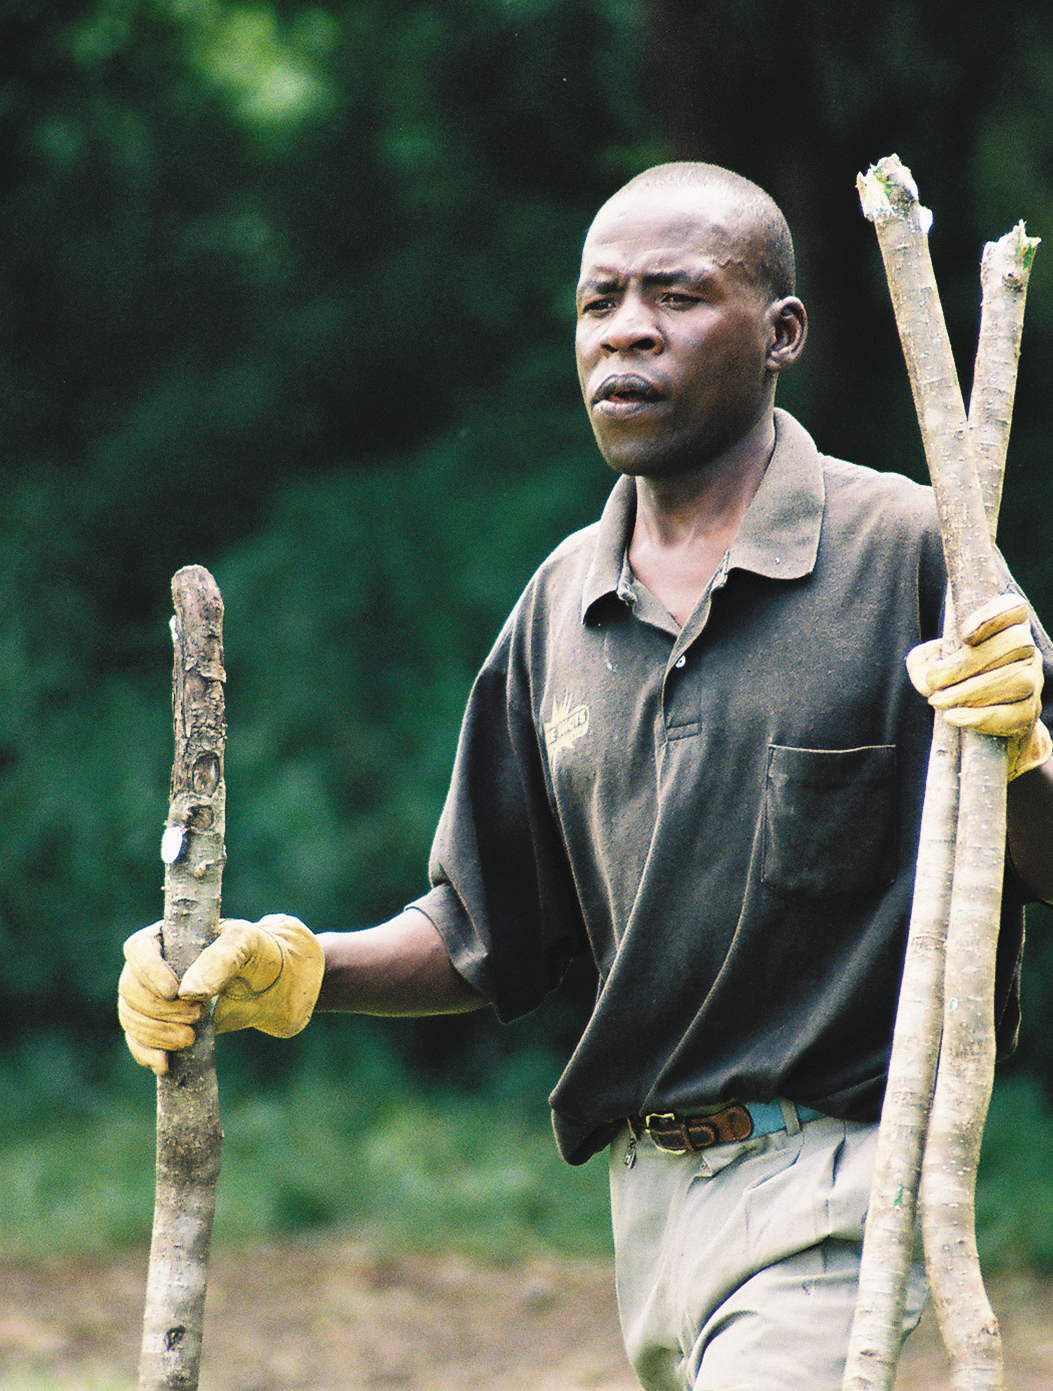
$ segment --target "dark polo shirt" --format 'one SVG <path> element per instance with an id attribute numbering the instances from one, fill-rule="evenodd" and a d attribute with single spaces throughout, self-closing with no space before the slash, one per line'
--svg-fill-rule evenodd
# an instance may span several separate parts
<path id="1" fill-rule="evenodd" d="M 905 676 L 905 652 L 938 632 L 946 575 L 930 491 L 903 478 L 823 457 L 793 418 L 777 411 L 777 443 L 767 474 L 711 588 L 682 630 L 633 576 L 625 559 L 636 497 L 631 479 L 619 479 L 599 523 L 569 537 L 539 569 L 503 629 L 474 685 L 430 865 L 432 890 L 416 903 L 442 934 L 455 966 L 507 1020 L 534 1009 L 577 953 L 591 952 L 599 969 L 599 991 L 590 1021 L 551 1099 L 559 1150 L 578 1163 L 608 1142 L 623 1116 L 732 1099 L 765 1101 L 782 1096 L 840 1118 L 875 1119 L 879 1113 L 911 901 L 915 851 L 931 729 L 929 709 Z M 1011 876 L 1006 888 L 997 999 L 1002 1046 L 1014 1037 L 1023 896 Z"/>

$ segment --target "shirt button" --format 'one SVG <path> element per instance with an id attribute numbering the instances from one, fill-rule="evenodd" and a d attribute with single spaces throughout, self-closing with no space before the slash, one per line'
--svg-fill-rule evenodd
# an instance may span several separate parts
<path id="1" fill-rule="evenodd" d="M 675 668 L 683 668 L 686 664 L 686 655 L 681 654 L 674 663 Z"/>

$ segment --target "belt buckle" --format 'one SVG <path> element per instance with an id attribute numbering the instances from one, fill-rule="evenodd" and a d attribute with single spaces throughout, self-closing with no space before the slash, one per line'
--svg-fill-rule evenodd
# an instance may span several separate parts
<path id="1" fill-rule="evenodd" d="M 748 1108 L 743 1103 L 731 1102 L 716 1111 L 685 1115 L 676 1112 L 647 1114 L 641 1117 L 642 1129 L 658 1147 L 677 1153 L 695 1153 L 716 1145 L 746 1140 L 755 1133 L 754 1120 Z"/>
<path id="2" fill-rule="evenodd" d="M 643 1117 L 643 1127 L 645 1132 L 650 1133 L 652 1124 L 663 1122 L 674 1124 L 678 1121 L 677 1112 L 671 1112 L 667 1113 L 652 1113 L 648 1114 Z"/>
<path id="3" fill-rule="evenodd" d="M 651 1113 L 643 1117 L 643 1128 L 656 1146 L 671 1153 L 682 1154 L 696 1152 L 714 1142 L 716 1136 L 700 1145 L 696 1145 L 689 1136 L 688 1129 L 690 1118 L 674 1111 L 665 1113 Z M 654 1126 L 660 1127 L 665 1126 L 677 1133 L 677 1139 L 673 1141 L 668 1131 L 655 1133 Z"/>

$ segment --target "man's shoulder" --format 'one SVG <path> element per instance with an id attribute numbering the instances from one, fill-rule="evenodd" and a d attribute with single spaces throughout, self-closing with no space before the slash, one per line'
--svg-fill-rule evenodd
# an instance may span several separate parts
<path id="1" fill-rule="evenodd" d="M 525 638 L 528 633 L 543 631 L 563 617 L 579 618 L 581 609 L 583 588 L 595 554 L 596 542 L 600 523 L 596 521 L 570 533 L 542 560 L 525 586 L 503 626 L 490 657 L 490 662 L 503 663 L 509 643 Z"/>
<path id="2" fill-rule="evenodd" d="M 870 491 L 876 496 L 900 497 L 913 501 L 916 505 L 931 506 L 932 490 L 929 485 L 920 483 L 895 470 L 881 470 L 821 453 L 820 458 L 825 477 L 836 486 L 865 492 Z"/>
<path id="3" fill-rule="evenodd" d="M 893 525 L 898 518 L 905 525 L 928 530 L 936 526 L 936 515 L 932 489 L 895 470 L 885 470 L 850 462 L 822 451 L 808 431 L 791 415 L 779 407 L 775 412 L 778 459 L 781 445 L 783 462 L 780 486 L 814 491 L 822 508 L 826 528 L 840 520 L 848 522 L 869 517 L 881 518 Z"/>
<path id="4" fill-rule="evenodd" d="M 600 525 L 599 521 L 594 521 L 569 534 L 558 544 L 540 564 L 534 574 L 533 581 L 545 584 L 554 576 L 562 577 L 570 573 L 587 570 L 593 558 Z"/>
<path id="5" fill-rule="evenodd" d="M 934 497 L 931 487 L 918 482 L 895 470 L 884 471 L 821 454 L 820 461 L 822 466 L 828 506 L 833 513 L 845 517 L 870 515 L 891 524 L 897 524 L 928 533 L 938 529 Z"/>
<path id="6" fill-rule="evenodd" d="M 538 565 L 522 592 L 511 618 L 526 605 L 534 606 L 551 601 L 554 596 L 573 592 L 575 604 L 580 605 L 582 588 L 596 553 L 596 546 L 600 523 L 595 521 L 567 535 Z"/>

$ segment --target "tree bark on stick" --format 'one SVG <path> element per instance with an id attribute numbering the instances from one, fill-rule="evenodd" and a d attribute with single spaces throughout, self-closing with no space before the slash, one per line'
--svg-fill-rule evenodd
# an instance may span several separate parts
<path id="1" fill-rule="evenodd" d="M 957 613 L 963 618 L 999 590 L 999 579 L 970 442 L 966 416 L 926 240 L 932 214 L 920 206 L 912 176 L 894 155 L 882 160 L 857 182 L 864 213 L 874 223 L 885 268 L 937 506 L 948 571 Z"/>
<path id="2" fill-rule="evenodd" d="M 155 1210 L 147 1283 L 139 1380 L 140 1391 L 197 1391 L 208 1264 L 221 1149 L 212 1021 L 206 1017 L 190 1050 L 170 1055 L 169 1070 L 157 1083 L 157 1142 Z M 208 570 L 191 565 L 173 576 L 173 710 L 175 747 L 169 813 L 161 845 L 165 869 L 165 908 L 162 938 L 163 954 L 178 978 L 217 934 L 225 848 L 223 608 L 218 588 Z"/>
<path id="3" fill-rule="evenodd" d="M 982 1135 L 993 1084 L 995 1057 L 994 985 L 1005 847 L 1005 773 L 998 778 L 987 750 L 994 741 L 970 734 L 963 739 L 961 800 L 951 909 L 948 927 L 942 1048 L 921 1181 L 922 1228 L 934 1304 L 943 1339 L 952 1357 L 954 1391 L 1002 1391 L 1005 1382 L 1001 1335 L 983 1283 L 975 1237 L 975 1187 Z M 1026 237 L 1022 225 L 985 251 L 982 269 L 987 323 L 981 322 L 981 341 L 990 340 L 990 351 L 980 354 L 970 408 L 971 430 L 992 537 L 996 523 L 1002 475 L 997 463 L 1007 447 L 1027 281 L 1037 241 Z"/>
<path id="4" fill-rule="evenodd" d="M 900 1352 L 902 1311 L 915 1237 L 918 1184 L 942 1032 L 945 945 L 953 869 L 958 803 L 959 733 L 936 714 L 919 839 L 918 866 L 903 977 L 860 1270 L 860 1289 L 843 1385 L 845 1391 L 891 1391 Z M 981 267 L 982 311 L 968 423 L 990 535 L 996 531 L 1018 363 L 1028 276 L 1036 244 L 1021 225 L 984 249 Z M 944 627 L 944 640 L 954 640 L 954 612 L 948 591 Z"/>
<path id="5" fill-rule="evenodd" d="M 979 338 L 968 417 L 969 431 L 991 538 L 996 534 L 1015 392 L 1029 276 L 1039 239 L 1028 237 L 1022 221 L 1001 239 L 985 246 L 981 263 L 982 306 Z"/>
<path id="6" fill-rule="evenodd" d="M 993 1071 L 993 1011 L 982 1006 L 993 982 L 993 945 L 997 940 L 1005 825 L 1005 751 L 1001 742 L 970 734 L 963 741 L 954 879 L 948 916 L 953 943 L 947 963 L 946 1044 L 939 1071 L 963 1082 L 957 1090 L 945 1080 L 936 1141 L 924 1164 L 946 1196 L 927 1225 L 926 1252 L 935 1294 L 946 1315 L 940 1326 L 955 1362 L 955 1385 L 960 1390 L 1001 1385 L 1001 1352 L 996 1323 L 984 1293 L 975 1246 L 973 1202 L 976 1166 Z M 912 178 L 894 156 L 858 180 L 865 214 L 876 223 L 937 502 L 951 582 L 959 613 L 968 613 L 1000 587 L 974 459 L 982 455 L 993 471 L 987 494 L 994 530 L 1019 346 L 1019 322 L 998 312 L 982 330 L 971 428 L 967 426 L 926 242 L 930 216 L 919 206 Z M 890 1076 L 889 1119 L 885 1119 L 868 1230 L 869 1253 L 845 1379 L 846 1388 L 890 1387 L 898 1351 L 900 1313 L 914 1219 L 913 1195 L 939 1029 L 934 1003 L 939 997 L 940 932 L 931 933 L 936 898 L 918 914 L 921 937 L 909 956 L 906 989 L 924 1037 L 913 1041 Z M 948 835 L 935 835 L 936 867 L 925 863 L 928 837 L 925 827 L 919 873 L 923 891 L 930 876 L 946 889 Z M 914 998 L 927 977 L 935 988 L 928 1000 Z M 985 270 L 985 305 L 1005 298 L 992 294 Z M 1023 284 L 1035 245 L 1024 250 Z M 954 815 L 944 788 L 941 814 Z M 1028 239 L 1016 228 L 1017 249 Z M 977 980 L 985 982 L 976 1008 Z M 989 247 L 984 262 L 998 260 Z"/>
<path id="7" fill-rule="evenodd" d="M 858 1297 L 842 1391 L 891 1391 L 900 1354 L 906 1287 L 914 1248 L 921 1163 L 941 1039 L 946 929 L 950 903 L 959 792 L 959 732 L 937 713 L 934 725 L 920 830 L 917 867 L 907 948 L 862 1252 Z M 948 590 L 943 634 L 953 634 L 953 604 Z"/>

